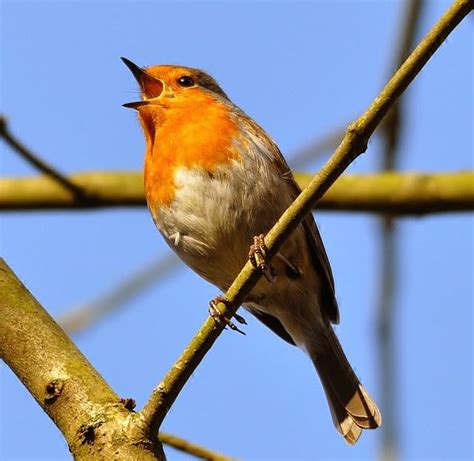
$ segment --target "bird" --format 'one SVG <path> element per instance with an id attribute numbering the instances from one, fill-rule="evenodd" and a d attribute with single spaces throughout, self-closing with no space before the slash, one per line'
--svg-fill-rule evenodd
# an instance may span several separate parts
<path id="1" fill-rule="evenodd" d="M 353 370 L 333 329 L 340 319 L 333 275 L 324 245 L 312 214 L 308 214 L 271 261 L 267 261 L 264 236 L 301 192 L 288 165 L 276 144 L 263 128 L 234 104 L 214 78 L 202 70 L 178 65 L 158 65 L 142 68 L 126 58 L 121 58 L 138 82 L 141 99 L 123 105 L 136 110 L 146 141 L 144 168 L 144 183 L 146 199 L 153 221 L 170 247 L 191 269 L 225 293 L 249 258 L 264 274 L 245 300 L 243 307 L 287 343 L 299 347 L 309 356 L 320 378 L 334 424 L 337 430 L 349 444 L 355 444 L 364 429 L 374 429 L 381 425 L 381 413 Z M 210 305 L 210 313 L 217 323 L 226 322 L 231 328 L 241 331 L 230 319 L 224 319 L 215 306 L 218 301 L 227 301 L 219 295 Z M 234 318 L 241 323 L 246 323 L 242 316 L 235 314 Z"/>

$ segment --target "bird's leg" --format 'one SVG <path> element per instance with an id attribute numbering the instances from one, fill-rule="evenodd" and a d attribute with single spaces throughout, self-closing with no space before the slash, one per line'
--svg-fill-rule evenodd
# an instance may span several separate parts
<path id="1" fill-rule="evenodd" d="M 217 304 L 222 303 L 227 305 L 231 302 L 224 296 L 220 295 L 217 296 L 209 302 L 209 313 L 215 322 L 224 327 L 225 330 L 227 325 L 231 330 L 236 331 L 244 335 L 247 334 L 241 330 L 229 319 L 218 309 Z M 243 317 L 235 313 L 234 317 L 239 323 L 247 325 L 247 323 Z"/>
<path id="2" fill-rule="evenodd" d="M 266 259 L 267 253 L 267 249 L 264 238 L 263 233 L 258 236 L 254 236 L 254 243 L 250 246 L 249 255 L 249 259 L 254 267 L 260 269 L 265 277 L 269 282 L 274 283 L 276 279 L 272 266 L 267 263 Z"/>

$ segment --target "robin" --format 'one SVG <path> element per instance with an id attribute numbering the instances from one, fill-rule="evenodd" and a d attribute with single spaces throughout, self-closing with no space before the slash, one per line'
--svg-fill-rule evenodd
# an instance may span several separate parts
<path id="1" fill-rule="evenodd" d="M 214 79 L 202 70 L 180 66 L 162 65 L 142 68 L 122 58 L 139 83 L 142 100 L 123 105 L 137 110 L 146 140 L 145 173 L 145 190 L 147 203 L 154 221 L 166 241 L 185 263 L 204 278 L 225 292 L 238 274 L 248 258 L 263 271 L 264 275 L 246 299 L 243 307 L 284 340 L 303 349 L 310 357 L 320 377 L 335 426 L 348 443 L 355 444 L 364 429 L 377 428 L 381 423 L 381 412 L 360 382 L 348 361 L 331 325 L 340 322 L 331 267 L 312 214 L 308 215 L 273 258 L 270 266 L 266 261 L 264 236 L 301 191 L 276 144 L 263 129 L 232 102 Z M 224 319 L 215 306 L 216 300 L 226 301 L 218 297 L 210 303 L 210 313 L 217 322 L 223 322 L 240 331 L 230 320 Z M 243 324 L 244 319 L 236 314 L 235 319 Z"/>

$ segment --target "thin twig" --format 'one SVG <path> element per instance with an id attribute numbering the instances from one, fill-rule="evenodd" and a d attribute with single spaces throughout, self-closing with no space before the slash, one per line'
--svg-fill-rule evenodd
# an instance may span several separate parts
<path id="1" fill-rule="evenodd" d="M 410 0 L 407 4 L 406 10 L 403 15 L 402 22 L 399 34 L 399 39 L 395 41 L 398 45 L 395 50 L 393 62 L 390 67 L 390 72 L 392 72 L 400 66 L 406 58 L 414 45 L 423 5 L 423 0 Z M 388 113 L 383 123 L 383 133 L 385 141 L 385 149 L 382 158 L 382 170 L 387 171 L 394 170 L 396 165 L 397 150 L 399 141 L 401 138 L 401 132 L 403 129 L 401 117 L 404 112 L 404 104 L 407 97 L 401 97 Z"/>
<path id="2" fill-rule="evenodd" d="M 474 211 L 474 172 L 432 173 L 390 173 L 359 175 L 343 175 L 335 182 L 318 203 L 318 210 L 354 212 L 388 213 L 399 216 L 408 216 L 447 212 Z M 106 171 L 81 173 L 70 175 L 74 182 L 93 192 L 95 197 L 92 203 L 85 201 L 79 205 L 64 189 L 48 178 L 42 177 L 0 178 L 0 211 L 38 211 L 62 209 L 94 209 L 104 207 L 136 207 L 145 205 L 142 174 L 138 172 L 117 172 Z M 294 173 L 301 188 L 309 184 L 313 176 L 306 173 Z"/>
<path id="3" fill-rule="evenodd" d="M 73 194 L 76 200 L 81 201 L 87 197 L 83 188 L 75 184 L 67 177 L 59 172 L 51 166 L 34 154 L 19 139 L 14 136 L 9 127 L 6 117 L 0 114 L 0 138 L 3 138 L 7 144 L 23 158 L 41 172 L 51 178 L 67 190 Z"/>
<path id="4" fill-rule="evenodd" d="M 396 354 L 393 333 L 395 296 L 397 260 L 397 252 L 396 235 L 393 228 L 396 222 L 390 219 L 383 219 L 381 223 L 381 235 L 380 288 L 378 306 L 377 330 L 379 363 L 379 384 L 384 422 L 382 432 L 380 459 L 384 461 L 392 461 L 396 459 L 398 451 L 397 408 L 396 402 L 397 376 L 395 361 Z"/>
<path id="5" fill-rule="evenodd" d="M 296 228 L 330 186 L 342 173 L 353 160 L 366 150 L 368 140 L 389 109 L 406 89 L 448 35 L 471 10 L 474 4 L 474 0 L 457 0 L 447 11 L 427 35 L 390 80 L 365 113 L 357 120 L 349 126 L 343 141 L 332 156 L 308 186 L 285 212 L 265 238 L 268 249 L 270 259 Z M 154 390 L 148 401 L 140 413 L 144 423 L 152 431 L 157 431 L 172 405 L 189 378 L 224 329 L 211 318 L 207 320 L 159 385 Z M 222 314 L 230 319 L 263 274 L 248 261 L 225 294 L 229 302 L 227 306 L 221 303 L 218 306 Z"/>
<path id="6" fill-rule="evenodd" d="M 304 170 L 309 162 L 331 151 L 339 145 L 344 136 L 347 124 L 344 125 L 333 130 L 312 142 L 308 145 L 296 151 L 294 155 L 291 158 L 291 165 L 293 169 L 297 169 Z"/>
<path id="7" fill-rule="evenodd" d="M 377 335 L 379 343 L 380 392 L 382 397 L 381 404 L 384 415 L 384 422 L 382 430 L 381 460 L 386 461 L 392 461 L 397 458 L 398 446 L 397 438 L 396 391 L 397 387 L 395 381 L 397 375 L 395 367 L 393 328 L 396 286 L 398 285 L 397 278 L 398 257 L 397 242 L 397 223 L 390 214 L 381 219 L 380 228 L 382 243 L 380 258 L 381 282 L 378 304 Z M 393 171 L 396 167 L 399 146 L 404 130 L 406 94 L 402 96 L 388 113 L 383 125 L 384 149 L 382 160 L 382 171 Z M 398 39 L 390 72 L 400 66 L 414 46 L 416 33 L 419 26 L 423 4 L 423 0 L 410 0 L 407 4 L 402 20 Z"/>
<path id="8" fill-rule="evenodd" d="M 214 461 L 235 461 L 235 458 L 228 457 L 216 452 L 190 442 L 174 435 L 162 432 L 159 433 L 159 438 L 162 443 L 170 446 L 182 452 L 187 453 L 205 460 Z"/>
<path id="9" fill-rule="evenodd" d="M 93 301 L 75 308 L 57 320 L 68 333 L 76 333 L 89 327 L 92 323 L 96 322 L 102 317 L 115 311 L 150 286 L 179 267 L 181 266 L 179 260 L 174 254 L 170 253 L 164 257 L 156 260 L 130 275 L 109 291 Z"/>

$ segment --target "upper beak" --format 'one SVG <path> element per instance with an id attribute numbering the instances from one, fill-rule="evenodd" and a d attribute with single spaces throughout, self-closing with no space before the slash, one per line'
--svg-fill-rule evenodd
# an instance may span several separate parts
<path id="1" fill-rule="evenodd" d="M 139 84 L 142 94 L 143 100 L 129 103 L 123 104 L 124 107 L 136 109 L 144 105 L 149 104 L 149 99 L 159 97 L 163 91 L 164 87 L 163 81 L 148 74 L 146 70 L 138 66 L 127 58 L 121 57 L 121 59 L 130 70 Z"/>
<path id="2" fill-rule="evenodd" d="M 138 66 L 134 63 L 128 59 L 124 57 L 120 58 L 129 69 L 132 73 L 139 84 L 140 84 L 140 80 L 142 75 L 146 73 L 144 69 Z"/>

